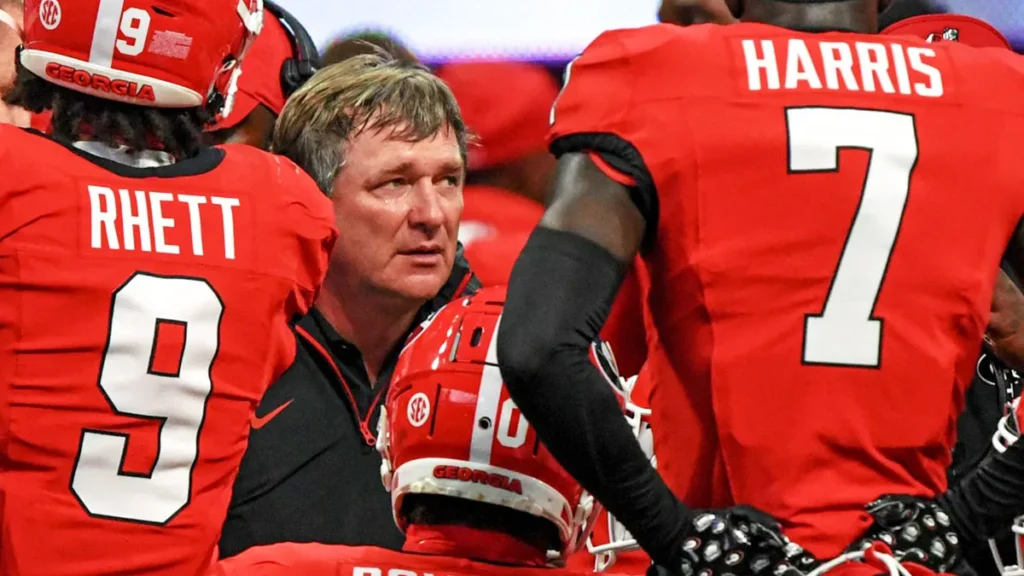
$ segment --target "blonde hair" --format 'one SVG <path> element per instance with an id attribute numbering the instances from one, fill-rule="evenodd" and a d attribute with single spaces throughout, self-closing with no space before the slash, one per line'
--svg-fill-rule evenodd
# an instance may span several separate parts
<path id="1" fill-rule="evenodd" d="M 276 123 L 272 137 L 271 148 L 273 152 L 286 156 L 309 173 L 325 193 L 331 194 L 335 177 L 345 164 L 345 144 L 365 131 L 388 131 L 391 138 L 415 142 L 431 138 L 445 130 L 451 130 L 456 137 L 464 163 L 466 156 L 466 128 L 454 96 L 442 81 L 421 65 L 397 61 L 383 54 L 368 54 L 354 57 L 322 69 L 291 96 Z"/>

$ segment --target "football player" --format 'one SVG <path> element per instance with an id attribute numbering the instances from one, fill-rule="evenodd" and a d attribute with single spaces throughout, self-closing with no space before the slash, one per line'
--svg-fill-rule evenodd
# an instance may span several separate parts
<path id="1" fill-rule="evenodd" d="M 962 536 L 1007 525 L 1024 493 L 1021 470 L 1024 448 L 1011 447 L 995 466 L 1001 470 L 943 495 L 956 422 L 986 326 L 997 269 L 1024 211 L 1024 175 L 1011 151 L 1024 122 L 1014 95 L 1024 88 L 1024 66 L 1008 51 L 876 36 L 880 0 L 748 0 L 740 23 L 732 26 L 659 26 L 603 33 L 573 63 L 554 111 L 551 148 L 560 158 L 552 202 L 514 269 L 499 341 L 499 363 L 512 396 L 560 462 L 613 513 L 664 568 L 684 572 L 693 568 L 685 547 L 695 528 L 694 514 L 659 480 L 623 425 L 612 418 L 618 404 L 583 362 L 588 340 L 600 329 L 626 264 L 639 249 L 652 274 L 649 303 L 660 346 L 647 361 L 680 385 L 656 387 L 652 407 L 658 470 L 671 487 L 695 506 L 753 505 L 781 520 L 787 535 L 822 560 L 836 556 L 876 522 L 864 504 L 887 492 L 925 498 L 941 497 L 948 519 Z M 946 570 L 957 558 L 944 547 L 928 559 L 933 570 Z M 1016 239 L 1008 253 L 1015 272 L 1024 262 Z M 898 506 L 870 508 L 891 521 Z M 704 459 L 695 475 L 694 454 Z"/>
<path id="2" fill-rule="evenodd" d="M 377 446 L 382 456 L 382 479 L 391 496 L 395 520 L 407 539 L 401 553 L 380 548 L 285 544 L 255 548 L 220 562 L 214 573 L 219 576 L 257 574 L 268 576 L 297 573 L 309 575 L 346 574 L 365 576 L 428 574 L 455 576 L 586 574 L 592 570 L 559 569 L 568 555 L 582 548 L 601 506 L 556 462 L 507 393 L 497 366 L 495 334 L 503 317 L 504 288 L 488 288 L 446 306 L 413 334 L 400 356 L 381 418 Z M 591 343 L 586 358 L 607 387 L 618 379 L 610 353 L 601 345 Z M 781 546 L 763 551 L 776 564 L 786 552 Z M 763 527 L 753 523 L 741 526 L 756 533 Z M 709 521 L 704 534 L 710 535 L 716 527 Z M 624 422 L 621 410 L 615 417 Z"/>
<path id="3" fill-rule="evenodd" d="M 312 180 L 292 163 L 248 146 L 203 148 L 203 124 L 231 100 L 242 59 L 262 24 L 260 0 L 170 0 L 156 3 L 137 0 L 28 0 L 18 76 L 11 100 L 34 111 L 52 110 L 52 137 L 0 124 L 0 421 L 0 573 L 82 575 L 121 573 L 186 575 L 202 573 L 211 561 L 249 429 L 249 419 L 266 386 L 290 363 L 296 345 L 286 322 L 308 309 L 317 294 L 336 233 L 331 205 Z"/>
<path id="4" fill-rule="evenodd" d="M 316 46 L 305 27 L 291 13 L 269 0 L 265 0 L 263 28 L 247 56 L 245 72 L 239 79 L 234 104 L 229 114 L 220 114 L 213 124 L 206 127 L 210 141 L 215 143 L 246 144 L 267 150 L 276 121 L 290 96 L 295 92 L 321 68 Z"/>
<path id="5" fill-rule="evenodd" d="M 957 443 L 954 450 L 952 463 L 947 475 L 950 483 L 958 483 L 961 478 L 973 471 L 991 451 L 991 437 L 1001 418 L 1004 425 L 1007 421 L 1006 415 L 1014 409 L 1009 401 L 1019 395 L 1020 379 L 1017 371 L 1023 368 L 1024 334 L 1020 330 L 1024 313 L 1024 297 L 1010 278 L 1001 271 L 996 282 L 983 352 L 977 364 L 977 373 L 967 392 L 964 409 L 957 423 Z M 883 35 L 914 36 L 930 42 L 958 42 L 977 47 L 989 47 L 1010 50 L 1012 46 L 1001 33 L 987 22 L 963 15 L 947 14 L 928 14 L 902 19 L 884 28 Z M 996 565 L 992 565 L 994 547 L 983 540 L 973 538 L 978 546 L 964 548 L 964 554 L 971 566 L 981 574 L 991 574 L 1002 565 L 999 555 L 995 555 Z M 994 543 L 1008 549 L 1014 537 L 1012 532 L 1005 530 Z M 1003 450 L 1007 444 L 996 442 L 995 446 Z M 1019 530 L 1019 517 L 1013 530 Z"/>

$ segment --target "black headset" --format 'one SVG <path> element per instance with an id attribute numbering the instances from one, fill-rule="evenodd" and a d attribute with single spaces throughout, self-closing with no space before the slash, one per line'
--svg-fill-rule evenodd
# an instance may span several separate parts
<path id="1" fill-rule="evenodd" d="M 264 0 L 264 9 L 277 18 L 286 32 L 292 45 L 294 57 L 286 59 L 282 64 L 280 79 L 283 91 L 286 98 L 290 96 L 296 91 L 320 69 L 321 65 L 318 50 L 309 33 L 296 18 L 287 11 L 270 0 Z"/>

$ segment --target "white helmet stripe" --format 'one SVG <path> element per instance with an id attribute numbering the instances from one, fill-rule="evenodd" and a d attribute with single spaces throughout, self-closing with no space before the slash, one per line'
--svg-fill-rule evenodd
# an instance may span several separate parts
<path id="1" fill-rule="evenodd" d="M 474 425 L 469 456 L 471 462 L 482 464 L 491 464 L 491 454 L 495 433 L 499 403 L 502 390 L 503 382 L 497 360 L 496 348 L 497 344 L 497 336 L 501 321 L 499 316 L 489 342 L 481 377 L 481 382 L 473 421 Z M 485 417 L 492 423 L 485 428 L 478 423 Z"/>
<path id="2" fill-rule="evenodd" d="M 108 67 L 112 65 L 115 46 L 121 19 L 124 11 L 124 0 L 100 0 L 96 24 L 90 49 L 89 62 L 97 66 Z"/>

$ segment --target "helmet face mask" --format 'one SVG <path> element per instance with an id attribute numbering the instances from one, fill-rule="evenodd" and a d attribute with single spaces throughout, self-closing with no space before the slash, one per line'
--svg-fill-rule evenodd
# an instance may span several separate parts
<path id="1" fill-rule="evenodd" d="M 210 105 L 213 109 L 229 104 L 241 69 L 240 63 L 262 27 L 263 0 L 25 0 L 25 37 L 19 60 L 24 68 L 48 82 L 95 97 L 141 106 L 159 108 L 191 108 Z"/>
<path id="2" fill-rule="evenodd" d="M 605 519 L 600 519 L 592 534 L 587 538 L 587 550 L 596 557 L 594 571 L 599 573 L 607 570 L 615 564 L 620 554 L 642 549 L 627 529 L 609 513 L 605 513 Z M 640 376 L 635 376 L 627 380 L 620 380 L 620 384 L 614 387 L 623 404 L 626 419 L 637 438 L 642 448 L 648 456 L 652 466 L 656 467 L 657 462 L 653 449 L 653 436 L 649 421 L 652 412 L 650 408 L 645 407 L 648 403 L 646 398 L 641 398 L 642 394 L 633 394 Z"/>
<path id="3" fill-rule="evenodd" d="M 1005 562 L 995 539 L 989 539 L 989 545 L 996 566 L 1001 576 L 1024 576 L 1024 516 L 1016 518 L 1010 527 L 1014 538 L 1014 545 L 1016 556 L 1012 563 Z M 1012 401 L 1008 407 L 1007 413 L 999 422 L 997 429 L 992 438 L 992 446 L 998 452 L 1002 453 L 1020 438 L 1020 429 L 1017 414 L 1020 401 L 1019 397 Z"/>
<path id="4" fill-rule="evenodd" d="M 391 494 L 396 524 L 404 532 L 409 524 L 401 514 L 403 498 L 409 494 L 432 494 L 464 499 L 517 510 L 548 521 L 557 528 L 561 549 L 549 551 L 548 560 L 558 565 L 566 556 L 584 546 L 600 508 L 592 497 L 554 460 L 506 392 L 496 361 L 496 337 L 504 300 L 504 289 L 483 289 L 474 296 L 452 302 L 424 324 L 407 343 L 399 359 L 378 426 L 377 448 L 382 457 L 382 481 Z"/>
<path id="5" fill-rule="evenodd" d="M 992 553 L 997 569 L 1002 576 L 1024 576 L 1024 538 L 1024 517 L 1018 517 L 1014 521 L 1011 527 L 1014 537 L 1014 546 L 1016 553 L 1015 564 L 1004 564 L 1003 558 L 995 540 L 989 540 L 990 549 Z"/>

